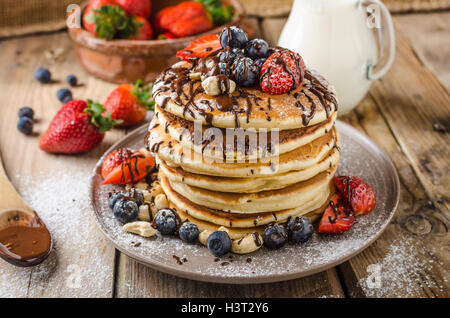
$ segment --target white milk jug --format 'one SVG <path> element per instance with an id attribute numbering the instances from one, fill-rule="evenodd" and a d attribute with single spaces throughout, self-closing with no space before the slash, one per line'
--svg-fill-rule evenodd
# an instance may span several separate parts
<path id="1" fill-rule="evenodd" d="M 383 76 L 390 67 L 394 59 L 395 51 L 395 37 L 391 18 L 388 9 L 378 0 L 295 0 L 291 13 L 281 34 L 279 45 L 298 52 L 303 58 L 307 66 L 316 70 L 324 76 L 336 89 L 340 106 L 339 113 L 343 114 L 352 110 L 362 99 L 369 89 L 372 81 Z M 379 65 L 383 57 L 384 47 L 383 35 L 387 34 L 388 56 L 382 60 L 384 65 Z M 379 41 L 377 45 L 377 36 Z"/>

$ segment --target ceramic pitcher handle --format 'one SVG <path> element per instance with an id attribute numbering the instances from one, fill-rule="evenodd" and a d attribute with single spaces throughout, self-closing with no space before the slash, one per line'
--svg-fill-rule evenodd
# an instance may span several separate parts
<path id="1" fill-rule="evenodd" d="M 363 0 L 362 3 L 367 4 L 372 4 L 376 5 L 380 9 L 383 22 L 387 26 L 389 46 L 389 55 L 385 65 L 382 68 L 375 72 L 373 70 L 377 63 L 370 63 L 367 67 L 367 72 L 366 76 L 368 80 L 376 80 L 384 76 L 391 66 L 394 60 L 395 54 L 395 36 L 394 29 L 390 13 L 383 3 L 378 0 Z M 383 48 L 382 41 L 383 40 L 381 31 L 380 33 L 379 31 L 380 51 Z M 378 55 L 381 56 L 382 52 Z"/>

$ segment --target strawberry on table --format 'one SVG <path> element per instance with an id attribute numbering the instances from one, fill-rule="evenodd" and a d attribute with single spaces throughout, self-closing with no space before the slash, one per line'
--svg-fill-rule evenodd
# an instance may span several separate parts
<path id="1" fill-rule="evenodd" d="M 125 161 L 130 159 L 130 158 L 134 152 L 134 151 L 128 148 L 119 148 L 108 154 L 105 158 L 102 165 L 101 174 L 104 179 L 108 176 L 111 171 Z"/>
<path id="2" fill-rule="evenodd" d="M 122 120 L 122 123 L 117 126 L 119 127 L 129 127 L 142 122 L 145 118 L 147 110 L 153 110 L 154 103 L 151 99 L 151 95 L 148 87 L 144 87 L 141 85 L 141 81 L 137 81 L 135 85 L 127 84 L 121 84 L 109 94 L 104 104 L 106 111 L 110 112 L 112 120 Z"/>
<path id="3" fill-rule="evenodd" d="M 151 1 L 149 0 L 117 0 L 117 2 L 125 11 L 128 15 L 141 16 L 145 18 L 148 18 L 150 14 L 151 10 Z"/>
<path id="4" fill-rule="evenodd" d="M 366 214 L 372 211 L 376 203 L 376 199 L 374 191 L 372 187 L 366 183 L 360 178 L 355 176 L 334 176 L 333 181 L 335 185 L 338 190 L 346 199 L 350 205 L 352 210 L 355 215 Z"/>
<path id="5" fill-rule="evenodd" d="M 176 56 L 181 59 L 190 62 L 192 58 L 201 58 L 205 57 L 218 50 L 222 47 L 219 39 L 216 34 L 211 34 L 200 38 L 192 42 L 184 49 L 177 52 Z"/>
<path id="6" fill-rule="evenodd" d="M 332 196 L 328 205 L 323 214 L 319 224 L 318 231 L 320 233 L 324 233 L 337 234 L 342 233 L 348 230 L 353 226 L 354 222 L 354 217 L 352 213 L 350 208 L 345 199 L 340 193 L 337 193 Z"/>
<path id="7" fill-rule="evenodd" d="M 153 170 L 155 163 L 153 156 L 143 148 L 132 155 L 129 159 L 125 160 L 119 165 L 114 168 L 104 179 L 103 184 L 119 184 L 123 185 L 128 184 L 133 184 L 140 180 L 144 178 Z"/>
<path id="8" fill-rule="evenodd" d="M 303 60 L 299 54 L 289 50 L 281 49 L 276 51 L 271 55 L 267 59 L 261 68 L 260 75 L 260 85 L 262 90 L 271 94 L 284 94 L 298 87 L 302 81 L 304 76 L 304 64 Z"/>
<path id="9" fill-rule="evenodd" d="M 153 38 L 153 33 L 152 28 L 148 20 L 143 17 L 139 16 L 136 16 L 136 20 L 140 25 L 138 29 L 137 30 L 137 34 L 133 35 L 130 36 L 130 39 L 135 40 L 149 40 Z"/>
<path id="10" fill-rule="evenodd" d="M 77 100 L 79 101 L 72 101 L 67 103 L 60 109 L 52 120 L 47 130 L 41 137 L 39 143 L 39 147 L 46 152 L 55 153 L 79 153 L 88 151 L 92 149 L 102 142 L 105 132 L 109 130 L 114 126 L 118 124 L 118 121 L 111 120 L 110 115 L 103 116 L 105 109 L 99 104 L 88 102 Z"/>

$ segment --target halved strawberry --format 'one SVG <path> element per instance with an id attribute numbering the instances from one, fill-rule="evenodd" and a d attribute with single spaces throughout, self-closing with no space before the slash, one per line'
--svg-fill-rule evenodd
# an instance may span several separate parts
<path id="1" fill-rule="evenodd" d="M 196 40 L 192 42 L 184 49 L 177 52 L 176 56 L 183 60 L 190 62 L 194 58 L 203 58 L 220 49 L 221 47 L 220 41 L 216 34 L 210 34 Z"/>
<path id="2" fill-rule="evenodd" d="M 124 185 L 129 184 L 133 184 L 147 176 L 152 170 L 155 164 L 155 161 L 153 157 L 149 152 L 144 149 L 141 149 L 135 153 L 127 160 L 123 161 L 120 165 L 116 167 L 107 175 L 102 184 L 119 184 Z"/>
<path id="3" fill-rule="evenodd" d="M 355 215 L 366 214 L 372 211 L 376 203 L 376 199 L 374 191 L 372 187 L 366 183 L 360 178 L 355 176 L 334 176 L 333 181 L 335 185 L 338 190 L 347 200 L 352 210 Z"/>
<path id="4" fill-rule="evenodd" d="M 353 226 L 354 222 L 354 217 L 349 206 L 346 201 L 344 197 L 338 192 L 332 196 L 329 203 L 322 216 L 318 229 L 318 233 L 328 233 L 337 234 L 342 233 L 348 230 Z"/>
<path id="5" fill-rule="evenodd" d="M 130 158 L 134 152 L 134 151 L 128 148 L 119 148 L 108 154 L 105 158 L 102 165 L 101 174 L 104 180 L 107 177 L 111 171 L 125 161 L 130 159 Z"/>

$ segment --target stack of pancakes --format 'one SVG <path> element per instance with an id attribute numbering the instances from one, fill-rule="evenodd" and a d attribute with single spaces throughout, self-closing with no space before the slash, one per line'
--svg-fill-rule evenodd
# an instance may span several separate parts
<path id="1" fill-rule="evenodd" d="M 304 215 L 314 219 L 322 213 L 332 190 L 331 182 L 339 159 L 338 135 L 334 125 L 336 118 L 337 104 L 334 91 L 322 77 L 307 68 L 301 85 L 287 94 L 279 95 L 270 95 L 257 88 L 237 87 L 233 94 L 206 95 L 191 63 L 181 62 L 164 71 L 154 85 L 153 96 L 156 102 L 155 114 L 146 137 L 146 146 L 156 157 L 160 168 L 159 179 L 172 208 L 176 209 L 182 220 L 188 219 L 199 227 L 200 231 L 207 230 L 214 231 L 222 226 L 226 227 L 231 238 L 236 239 L 253 232 L 262 232 L 267 225 L 273 222 L 284 223 L 291 217 Z"/>

